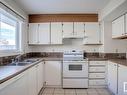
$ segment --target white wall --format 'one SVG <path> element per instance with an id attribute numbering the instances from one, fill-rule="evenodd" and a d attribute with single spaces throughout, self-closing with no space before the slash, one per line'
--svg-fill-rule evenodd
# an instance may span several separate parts
<path id="1" fill-rule="evenodd" d="M 83 39 L 64 39 L 63 44 L 64 45 L 50 45 L 44 46 L 46 45 L 34 46 L 29 47 L 31 48 L 33 52 L 60 52 L 68 50 L 74 50 L 72 49 L 79 50 L 84 50 L 90 52 L 98 52 L 100 47 L 99 45 L 83 45 Z"/>
<path id="2" fill-rule="evenodd" d="M 101 47 L 99 51 L 101 52 L 110 53 L 117 53 L 115 52 L 123 53 L 127 52 L 127 39 L 121 39 L 123 40 L 119 39 L 112 39 L 112 26 L 111 21 L 107 22 L 109 21 L 105 22 L 104 21 L 101 23 L 102 25 L 103 30 L 102 28 L 103 32 L 102 30 L 103 34 L 103 41 L 104 45 Z"/>
<path id="3" fill-rule="evenodd" d="M 107 4 L 107 6 L 103 8 L 102 10 L 99 12 L 99 21 L 105 20 L 105 18 L 107 17 L 107 19 L 114 18 L 115 19 L 114 17 L 114 14 L 116 17 L 122 15 L 122 14 L 119 13 L 122 13 L 127 10 L 122 9 L 123 7 L 126 9 L 126 4 L 125 5 L 122 5 L 123 4 L 127 2 L 127 0 L 112 0 Z M 120 6 L 121 4 L 122 6 Z M 120 6 L 120 8 L 118 8 Z M 110 14 L 112 14 L 111 16 Z M 118 9 L 116 10 L 116 9 Z M 125 6 L 125 7 L 124 6 Z M 122 10 L 123 10 L 123 11 Z M 118 13 L 118 14 L 117 13 Z M 117 15 L 116 14 L 117 14 Z M 109 15 L 110 15 L 110 16 Z"/>

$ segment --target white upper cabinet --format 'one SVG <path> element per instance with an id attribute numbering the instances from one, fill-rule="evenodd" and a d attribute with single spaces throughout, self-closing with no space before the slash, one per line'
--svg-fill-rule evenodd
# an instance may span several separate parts
<path id="1" fill-rule="evenodd" d="M 126 25 L 125 28 L 126 26 L 125 31 L 125 35 L 127 35 L 127 13 L 125 18 L 126 18 L 125 24 L 126 22 Z"/>
<path id="2" fill-rule="evenodd" d="M 63 37 L 62 32 L 62 23 L 60 22 L 51 22 L 51 44 L 62 44 L 62 35 Z"/>
<path id="3" fill-rule="evenodd" d="M 101 31 L 99 23 L 95 22 L 89 22 L 85 23 L 85 34 L 86 38 L 84 38 L 83 44 L 101 44 Z"/>
<path id="4" fill-rule="evenodd" d="M 122 65 L 119 65 L 118 68 L 118 95 L 127 95 L 127 92 L 125 92 L 124 89 L 127 91 L 127 75 L 126 77 L 127 71 L 127 67 Z M 125 85 L 124 86 L 124 84 L 125 84 Z"/>
<path id="5" fill-rule="evenodd" d="M 85 29 L 84 24 L 83 22 L 63 22 L 63 38 L 83 38 L 84 37 L 84 33 Z"/>
<path id="6" fill-rule="evenodd" d="M 84 38 L 85 34 L 84 36 L 85 32 L 85 23 L 83 22 L 74 22 L 74 37 L 77 38 Z"/>
<path id="7" fill-rule="evenodd" d="M 38 34 L 38 38 L 39 44 L 50 44 L 50 23 L 39 23 L 41 24 L 37 24 L 39 25 Z"/>
<path id="8" fill-rule="evenodd" d="M 29 44 L 34 44 L 38 43 L 38 24 L 36 23 L 30 23 L 29 26 Z"/>
<path id="9" fill-rule="evenodd" d="M 117 68 L 117 63 L 109 62 L 108 63 L 108 77 L 107 75 L 108 83 L 108 88 L 116 95 L 117 93 L 117 80 L 118 82 L 117 77 L 118 77 L 117 73 L 118 67 Z M 121 95 L 122 95 L 122 94 L 121 93 Z"/>
<path id="10" fill-rule="evenodd" d="M 112 38 L 123 38 L 121 37 L 125 36 L 125 15 L 122 16 L 112 22 Z"/>
<path id="11" fill-rule="evenodd" d="M 69 38 L 73 37 L 74 29 L 73 30 L 74 26 L 73 28 L 73 22 L 63 22 L 62 27 L 63 25 L 62 29 L 63 27 L 63 38 Z"/>
<path id="12" fill-rule="evenodd" d="M 50 44 L 50 23 L 30 23 L 29 26 L 29 44 Z"/>

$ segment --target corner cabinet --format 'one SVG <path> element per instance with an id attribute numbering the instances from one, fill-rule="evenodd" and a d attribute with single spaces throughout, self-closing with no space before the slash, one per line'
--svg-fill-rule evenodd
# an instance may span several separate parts
<path id="1" fill-rule="evenodd" d="M 95 45 L 93 44 L 97 45 L 95 44 L 99 45 L 97 44 L 102 44 L 101 41 L 101 31 L 99 23 L 95 22 L 88 22 L 86 23 L 85 24 L 85 37 L 83 41 L 83 44 L 88 45 Z"/>

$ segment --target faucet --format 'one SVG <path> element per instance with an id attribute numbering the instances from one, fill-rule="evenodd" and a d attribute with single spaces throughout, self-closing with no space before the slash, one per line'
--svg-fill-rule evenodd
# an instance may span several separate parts
<path id="1" fill-rule="evenodd" d="M 12 64 L 16 64 L 16 66 L 21 59 L 21 56 L 23 55 L 20 54 L 18 55 L 13 59 L 12 60 L 11 64 L 12 62 Z"/>

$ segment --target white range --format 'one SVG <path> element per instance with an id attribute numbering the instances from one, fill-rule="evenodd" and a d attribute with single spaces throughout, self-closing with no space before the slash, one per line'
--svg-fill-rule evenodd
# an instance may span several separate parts
<path id="1" fill-rule="evenodd" d="M 88 88 L 88 60 L 83 58 L 85 57 L 82 55 L 84 55 L 82 51 L 77 51 L 73 50 L 73 51 L 64 52 L 63 57 L 63 79 L 62 77 L 63 81 L 63 88 Z"/>

